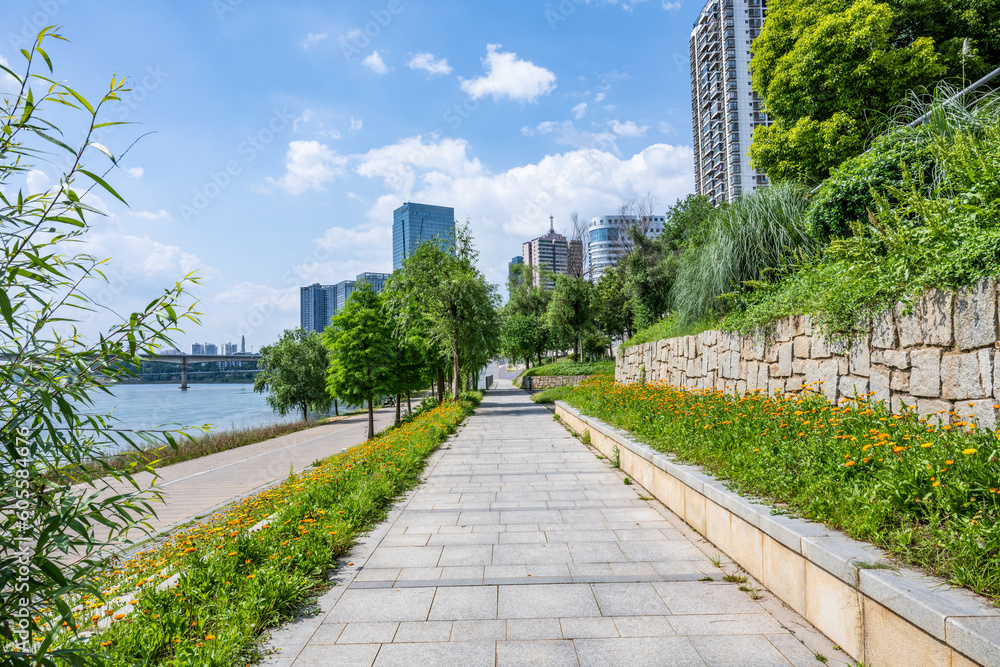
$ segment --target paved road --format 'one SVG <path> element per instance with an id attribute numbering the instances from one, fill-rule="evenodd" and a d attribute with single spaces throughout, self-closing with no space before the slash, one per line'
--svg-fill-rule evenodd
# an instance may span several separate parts
<path id="1" fill-rule="evenodd" d="M 765 667 L 817 665 L 815 654 L 821 651 L 835 665 L 847 664 L 827 639 L 765 591 L 757 601 L 721 577 L 737 569 L 724 558 L 719 568 L 708 558 L 717 552 L 664 506 L 640 498 L 642 487 L 624 485 L 621 476 L 553 421 L 551 413 L 503 380 L 454 438 L 431 459 L 425 479 L 351 555 L 336 577 L 341 583 L 319 599 L 321 614 L 292 622 L 275 632 L 269 647 L 279 649 L 264 663 L 271 666 L 508 665 L 658 666 L 719 665 Z"/>
<path id="2" fill-rule="evenodd" d="M 164 492 L 164 503 L 155 505 L 157 516 L 148 521 L 155 532 L 183 523 L 239 498 L 288 475 L 290 469 L 301 470 L 319 459 L 328 457 L 365 441 L 367 434 L 367 412 L 334 423 L 301 431 L 265 441 L 160 468 L 157 486 Z M 385 408 L 375 412 L 375 429 L 380 431 L 394 422 L 395 408 Z M 141 488 L 148 488 L 154 479 L 148 474 L 140 474 L 135 477 Z M 131 537 L 134 541 L 142 538 L 137 530 Z"/>

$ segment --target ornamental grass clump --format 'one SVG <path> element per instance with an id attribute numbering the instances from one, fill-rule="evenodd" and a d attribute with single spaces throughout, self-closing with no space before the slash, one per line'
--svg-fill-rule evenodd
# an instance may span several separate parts
<path id="1" fill-rule="evenodd" d="M 190 527 L 178 531 L 107 572 L 101 584 L 102 598 L 87 595 L 78 601 L 75 616 L 76 626 L 63 632 L 59 642 L 94 652 L 109 667 L 141 665 L 228 665 L 255 661 L 258 633 L 288 616 L 304 599 L 330 585 L 328 573 L 336 558 L 346 553 L 360 533 L 382 520 L 392 499 L 415 483 L 426 459 L 478 404 L 480 395 L 464 394 L 461 400 L 427 408 L 395 428 L 331 458 Z"/>
<path id="2" fill-rule="evenodd" d="M 653 383 L 642 386 L 624 386 L 602 377 L 588 379 L 565 398 L 580 410 L 629 431 L 654 448 L 675 454 L 680 460 L 700 464 L 740 493 L 766 499 L 811 520 L 823 522 L 885 549 L 899 559 L 1000 601 L 1000 443 L 995 432 L 977 427 L 970 414 L 972 406 L 961 404 L 953 411 L 922 419 L 909 408 L 896 415 L 866 395 L 832 405 L 820 394 L 809 390 L 772 397 L 758 392 L 737 397 L 714 390 L 694 391 Z"/>

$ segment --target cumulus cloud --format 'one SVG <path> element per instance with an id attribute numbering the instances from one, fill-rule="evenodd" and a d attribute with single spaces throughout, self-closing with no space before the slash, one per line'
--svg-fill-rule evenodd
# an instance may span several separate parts
<path id="1" fill-rule="evenodd" d="M 599 103 L 606 99 L 606 94 L 603 92 L 599 93 L 595 96 L 595 103 Z"/>
<path id="2" fill-rule="evenodd" d="M 362 65 L 368 68 L 372 71 L 378 74 L 385 74 L 390 70 L 377 49 L 361 61 Z"/>
<path id="3" fill-rule="evenodd" d="M 615 134 L 622 137 L 640 137 L 648 130 L 648 126 L 639 126 L 633 121 L 627 121 L 623 123 L 616 120 L 611 120 L 609 125 Z"/>
<path id="4" fill-rule="evenodd" d="M 47 191 L 51 185 L 51 181 L 47 174 L 40 170 L 34 169 L 29 171 L 25 178 L 25 184 L 29 194 L 33 195 L 42 193 Z"/>
<path id="5" fill-rule="evenodd" d="M 469 80 L 460 79 L 462 90 L 472 98 L 477 99 L 489 95 L 495 100 L 506 97 L 512 100 L 524 102 L 533 102 L 542 95 L 550 93 L 555 87 L 556 75 L 549 70 L 538 66 L 527 60 L 519 60 L 514 52 L 500 52 L 501 44 L 489 44 L 487 48 L 487 58 L 483 61 L 486 75 Z"/>
<path id="6" fill-rule="evenodd" d="M 137 179 L 141 178 L 144 174 L 144 168 L 140 167 L 125 168 L 126 173 L 130 178 Z"/>
<path id="7" fill-rule="evenodd" d="M 438 59 L 431 53 L 422 52 L 415 55 L 407 62 L 407 66 L 411 69 L 420 69 L 426 71 L 431 75 L 446 75 L 452 72 L 452 69 L 445 58 Z"/>
<path id="8" fill-rule="evenodd" d="M 573 115 L 577 120 L 581 119 L 585 115 L 588 106 L 586 102 L 582 102 L 572 108 Z"/>
<path id="9" fill-rule="evenodd" d="M 533 127 L 527 126 L 522 128 L 521 132 L 525 136 L 548 136 L 557 143 L 579 149 L 588 148 L 593 148 L 610 151 L 616 155 L 621 155 L 616 142 L 617 136 L 611 132 L 589 132 L 578 129 L 571 120 L 563 121 L 544 121 Z"/>
<path id="10" fill-rule="evenodd" d="M 291 141 L 286 156 L 286 174 L 279 179 L 268 179 L 269 183 L 279 186 L 290 194 L 297 195 L 311 189 L 324 190 L 327 183 L 343 173 L 348 158 L 339 154 L 326 145 L 314 140 L 309 141 Z"/>
<path id="11" fill-rule="evenodd" d="M 309 32 L 306 38 L 302 42 L 302 49 L 308 50 L 314 47 L 323 41 L 328 37 L 328 33 L 320 33 L 318 34 Z"/>
<path id="12" fill-rule="evenodd" d="M 293 120 L 293 132 L 297 132 L 300 124 L 304 124 L 309 122 L 313 118 L 315 114 L 312 110 L 307 108 L 303 112 L 301 116 Z"/>

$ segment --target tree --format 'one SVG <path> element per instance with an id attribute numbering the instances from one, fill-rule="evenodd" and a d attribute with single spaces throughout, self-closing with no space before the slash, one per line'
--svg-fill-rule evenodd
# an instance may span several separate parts
<path id="1" fill-rule="evenodd" d="M 935 85 L 949 70 L 927 29 L 937 21 L 933 13 L 913 12 L 921 3 L 905 0 L 882 2 L 875 0 L 778 0 L 768 3 L 768 15 L 759 37 L 754 41 L 751 65 L 754 89 L 763 97 L 765 110 L 774 123 L 755 129 L 750 149 L 751 162 L 774 179 L 822 180 L 838 163 L 865 150 L 869 138 L 887 116 L 913 89 Z"/>
<path id="2" fill-rule="evenodd" d="M 618 340 L 629 338 L 634 332 L 633 324 L 634 317 L 626 290 L 624 270 L 619 267 L 610 267 L 602 275 L 594 287 L 592 305 L 595 324 L 609 339 Z"/>
<path id="3" fill-rule="evenodd" d="M 381 300 L 370 283 L 363 282 L 356 285 L 344 308 L 333 318 L 333 322 L 326 332 L 326 342 L 332 356 L 327 381 L 330 392 L 353 404 L 360 405 L 368 404 L 368 437 L 374 437 L 374 398 L 394 392 L 393 361 L 395 349 L 390 319 L 384 311 Z"/>
<path id="4" fill-rule="evenodd" d="M 530 358 L 544 345 L 545 335 L 544 323 L 540 318 L 521 312 L 513 312 L 506 315 L 504 319 L 501 334 L 501 349 L 506 356 L 515 359 L 524 359 L 526 363 L 526 368 L 530 366 Z"/>
<path id="5" fill-rule="evenodd" d="M 580 360 L 581 339 L 589 331 L 593 321 L 593 312 L 591 307 L 592 295 L 592 287 L 588 281 L 561 274 L 556 277 L 556 283 L 547 312 L 547 324 L 556 341 L 561 343 L 569 342 L 573 345 L 575 359 Z"/>
<path id="6" fill-rule="evenodd" d="M 17 72 L 4 64 L 2 68 L 18 88 L 0 101 L 0 345 L 0 420 L 3 434 L 0 452 L 0 629 L 0 664 L 17 666 L 98 664 L 100 660 L 74 631 L 82 624 L 74 612 L 84 594 L 103 601 L 101 578 L 112 555 L 109 544 L 129 544 L 132 529 L 144 528 L 159 494 L 145 492 L 142 472 L 157 477 L 144 457 L 119 471 L 105 459 L 109 448 L 175 446 L 178 430 L 160 429 L 139 432 L 120 428 L 113 414 L 92 414 L 93 395 L 134 376 L 143 356 L 174 345 L 170 339 L 184 321 L 197 322 L 197 313 L 181 305 L 194 278 L 188 276 L 100 334 L 82 328 L 88 315 L 111 310 L 91 297 L 109 284 L 107 262 L 79 251 L 100 211 L 85 203 L 94 188 L 124 202 L 105 178 L 124 158 L 93 139 L 99 128 L 122 123 L 102 121 L 130 87 L 124 79 L 112 78 L 108 90 L 93 102 L 57 79 L 43 43 L 64 39 L 47 27 L 23 53 L 26 64 Z M 29 171 L 45 164 L 60 175 L 55 184 L 36 194 L 18 185 Z M 63 133 L 52 120 L 53 115 L 73 127 L 79 138 Z M 51 641 L 61 634 L 56 650 Z M 36 65 L 49 71 L 38 75 Z"/>
<path id="7" fill-rule="evenodd" d="M 255 377 L 253 389 L 256 393 L 267 392 L 267 402 L 272 409 L 284 415 L 293 410 L 301 411 L 303 421 L 308 418 L 308 411 L 319 412 L 328 412 L 334 397 L 326 391 L 326 374 L 329 363 L 329 354 L 319 333 L 296 329 L 285 331 L 277 343 L 260 348 L 259 372 Z"/>
<path id="8" fill-rule="evenodd" d="M 535 356 L 541 364 L 541 358 L 548 348 L 550 338 L 546 323 L 546 314 L 552 293 L 541 284 L 537 286 L 531 283 L 532 267 L 521 266 L 516 268 L 514 274 L 508 284 L 508 302 L 504 309 L 507 317 L 517 314 L 527 315 L 537 323 L 535 340 L 535 347 L 530 351 L 529 356 Z"/>
<path id="9" fill-rule="evenodd" d="M 416 248 L 387 286 L 386 293 L 393 311 L 401 314 L 404 328 L 409 329 L 417 323 L 425 322 L 429 325 L 428 338 L 441 351 L 450 354 L 455 399 L 461 391 L 463 362 L 469 364 L 470 370 L 477 369 L 500 350 L 497 288 L 489 284 L 474 265 L 478 254 L 473 247 L 468 223 L 456 226 L 456 238 L 449 240 L 426 241 Z"/>

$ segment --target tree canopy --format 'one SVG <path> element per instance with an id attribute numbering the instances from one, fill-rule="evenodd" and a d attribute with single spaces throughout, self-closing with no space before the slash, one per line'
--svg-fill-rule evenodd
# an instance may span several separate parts
<path id="1" fill-rule="evenodd" d="M 259 372 L 255 377 L 253 389 L 258 393 L 267 392 L 268 406 L 284 415 L 293 410 L 301 411 L 303 421 L 308 418 L 308 411 L 327 412 L 334 398 L 326 391 L 326 370 L 329 364 L 328 353 L 320 334 L 296 329 L 285 331 L 277 343 L 260 348 L 261 358 L 258 363 Z"/>

